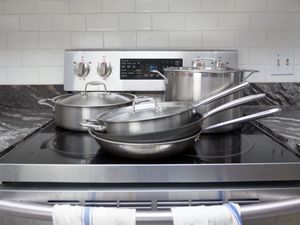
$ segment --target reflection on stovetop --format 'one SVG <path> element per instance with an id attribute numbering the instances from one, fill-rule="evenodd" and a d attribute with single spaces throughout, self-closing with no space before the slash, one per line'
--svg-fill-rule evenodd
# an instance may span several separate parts
<path id="1" fill-rule="evenodd" d="M 246 124 L 240 129 L 230 133 L 210 134 L 205 134 L 201 135 L 199 140 L 194 146 L 179 154 L 164 159 L 146 160 L 121 158 L 121 157 L 112 155 L 101 148 L 93 138 L 87 132 L 73 132 L 56 127 L 54 123 L 50 123 L 35 135 L 5 155 L 0 159 L 0 163 L 41 164 L 194 164 L 217 163 L 251 163 L 296 162 L 300 162 L 300 157 L 287 149 L 250 124 Z"/>

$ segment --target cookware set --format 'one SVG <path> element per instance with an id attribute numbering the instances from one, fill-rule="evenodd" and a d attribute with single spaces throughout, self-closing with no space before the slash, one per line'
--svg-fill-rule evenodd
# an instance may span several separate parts
<path id="1" fill-rule="evenodd" d="M 40 104 L 49 106 L 53 109 L 57 126 L 76 131 L 86 131 L 106 150 L 116 155 L 132 158 L 156 158 L 169 156 L 185 150 L 193 146 L 203 132 L 223 132 L 223 127 L 231 127 L 244 122 L 269 116 L 279 111 L 279 108 L 265 111 L 242 117 L 238 116 L 225 121 L 211 121 L 204 123 L 214 115 L 225 113 L 243 104 L 263 98 L 266 94 L 258 94 L 239 98 L 239 92 L 250 85 L 242 80 L 244 71 L 228 68 L 223 65 L 218 65 L 217 61 L 213 60 L 205 62 L 197 59 L 193 61 L 193 67 L 173 67 L 165 68 L 165 76 L 158 71 L 154 71 L 164 78 L 166 89 L 164 102 L 157 102 L 155 98 L 144 97 L 137 97 L 131 94 L 123 93 L 118 94 L 108 92 L 104 83 L 90 82 L 86 84 L 84 92 L 77 94 L 69 94 L 58 96 L 52 99 L 44 99 L 39 101 Z M 104 91 L 92 92 L 87 91 L 88 85 L 104 85 Z M 203 112 L 204 106 L 213 104 L 213 108 Z M 231 100 L 224 103 L 224 98 L 230 96 Z M 205 63 L 211 66 L 205 68 Z M 249 71 L 253 73 L 257 71 Z"/>

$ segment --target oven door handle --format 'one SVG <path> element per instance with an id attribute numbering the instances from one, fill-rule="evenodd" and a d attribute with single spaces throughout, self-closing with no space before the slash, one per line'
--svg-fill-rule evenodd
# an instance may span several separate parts
<path id="1" fill-rule="evenodd" d="M 291 213 L 295 213 L 300 211 L 300 197 L 295 199 L 291 199 L 278 201 L 259 203 L 240 206 L 241 210 L 241 216 L 243 220 L 254 219 L 277 216 Z M 14 201 L 0 200 L 0 212 L 4 212 L 9 215 L 33 219 L 38 219 L 42 220 L 51 221 L 52 219 L 52 212 L 53 206 L 49 205 L 45 205 L 33 203 Z M 136 210 L 136 222 L 172 222 L 172 214 L 170 210 L 158 211 L 154 211 Z"/>

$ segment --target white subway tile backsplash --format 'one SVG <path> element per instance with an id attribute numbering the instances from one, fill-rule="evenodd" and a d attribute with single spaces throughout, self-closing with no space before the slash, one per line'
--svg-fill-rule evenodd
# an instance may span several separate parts
<path id="1" fill-rule="evenodd" d="M 188 30 L 216 30 L 218 27 L 218 14 L 216 13 L 189 13 L 185 15 L 185 28 Z"/>
<path id="2" fill-rule="evenodd" d="M 19 16 L 13 15 L 0 15 L 0 30 L 1 32 L 8 31 L 18 31 L 20 28 L 19 20 Z"/>
<path id="3" fill-rule="evenodd" d="M 8 84 L 7 69 L 5 68 L 0 68 L 0 85 L 4 85 Z"/>
<path id="4" fill-rule="evenodd" d="M 52 84 L 54 85 L 59 84 L 63 84 L 64 75 L 64 71 L 63 67 L 44 67 L 39 69 L 41 70 L 39 71 L 40 75 L 40 84 Z"/>
<path id="5" fill-rule="evenodd" d="M 285 1 L 279 0 L 268 0 L 268 11 L 275 12 L 298 12 L 299 10 L 300 3 L 299 0 L 283 0 Z"/>
<path id="6" fill-rule="evenodd" d="M 270 47 L 298 47 L 299 34 L 298 31 L 268 31 L 267 34 L 267 46 Z"/>
<path id="7" fill-rule="evenodd" d="M 120 14 L 119 19 L 120 26 L 120 30 L 150 30 L 151 28 L 151 15 L 149 14 L 143 14 L 139 13 L 135 14 L 131 14 L 127 13 L 129 14 Z"/>
<path id="8" fill-rule="evenodd" d="M 219 16 L 219 29 L 222 30 L 239 30 L 249 29 L 250 27 L 250 14 L 248 13 L 220 13 Z"/>
<path id="9" fill-rule="evenodd" d="M 251 28 L 253 29 L 268 30 L 289 30 L 298 29 L 300 28 L 300 24 L 299 22 L 300 18 L 300 14 L 292 13 L 253 13 L 251 16 Z"/>
<path id="10" fill-rule="evenodd" d="M 203 2 L 203 10 L 206 11 L 214 11 L 218 12 L 229 11 L 234 11 L 235 9 L 235 0 L 202 0 Z"/>
<path id="11" fill-rule="evenodd" d="M 221 47 L 233 47 L 234 43 L 234 33 L 230 31 L 204 31 L 203 34 L 203 46 L 206 47 L 212 48 Z"/>
<path id="12" fill-rule="evenodd" d="M 140 48 L 169 48 L 169 32 L 161 31 L 146 31 L 144 32 L 137 32 L 137 47 Z"/>
<path id="13" fill-rule="evenodd" d="M 94 13 L 101 12 L 102 6 L 102 4 L 100 0 L 70 0 L 69 2 L 69 6 L 70 12 L 75 13 Z"/>
<path id="14" fill-rule="evenodd" d="M 20 66 L 21 64 L 21 51 L 19 50 L 0 50 L 0 67 Z"/>
<path id="15" fill-rule="evenodd" d="M 39 33 L 39 47 L 44 49 L 45 48 L 51 49 L 60 48 L 70 48 L 70 33 L 66 32 L 43 32 Z"/>
<path id="16" fill-rule="evenodd" d="M 153 31 L 154 30 L 183 30 L 184 28 L 184 14 L 166 13 L 154 13 L 156 14 L 152 14 Z"/>
<path id="17" fill-rule="evenodd" d="M 167 12 L 169 9 L 169 4 L 168 0 L 136 0 L 136 12 Z"/>
<path id="18" fill-rule="evenodd" d="M 26 67 L 30 67 L 49 66 L 53 66 L 54 64 L 54 54 L 53 50 L 24 50 L 22 53 L 22 58 L 23 60 L 22 65 Z"/>
<path id="19" fill-rule="evenodd" d="M 267 10 L 267 0 L 250 0 L 252 1 L 246 0 L 236 0 L 236 10 L 238 11 L 253 12 L 257 12 L 261 11 L 262 12 Z"/>
<path id="20" fill-rule="evenodd" d="M 300 81 L 300 0 L 187 0 L 183 1 L 179 0 L 0 0 L 0 84 L 63 84 L 64 51 L 68 48 L 124 48 L 173 49 L 177 48 L 190 49 L 238 49 L 239 67 L 262 70 L 259 74 L 255 74 L 248 79 L 253 82 L 277 82 Z M 295 75 L 289 76 L 280 75 L 276 76 L 270 76 L 270 52 L 271 48 L 295 48 Z"/>
<path id="21" fill-rule="evenodd" d="M 104 47 L 107 48 L 136 48 L 136 32 L 124 31 L 125 32 L 117 31 L 115 32 L 104 32 Z"/>
<path id="22" fill-rule="evenodd" d="M 170 12 L 194 12 L 201 11 L 202 9 L 202 1 L 200 0 L 184 0 L 186 1 L 178 0 L 170 0 Z"/>
<path id="23" fill-rule="evenodd" d="M 103 33 L 101 32 L 72 32 L 71 35 L 71 48 L 102 48 L 103 46 Z"/>
<path id="24" fill-rule="evenodd" d="M 54 15 L 53 18 L 53 27 L 55 31 L 84 31 L 85 29 L 85 16 L 83 15 L 77 14 L 73 15 L 69 14 L 70 15 Z"/>
<path id="25" fill-rule="evenodd" d="M 56 13 L 67 13 L 68 11 L 68 0 L 37 0 L 37 13 L 45 13 L 49 14 Z"/>
<path id="26" fill-rule="evenodd" d="M 237 49 L 238 53 L 238 64 L 243 65 L 247 65 L 249 62 L 249 49 L 247 48 L 239 48 Z"/>
<path id="27" fill-rule="evenodd" d="M 36 13 L 36 2 L 32 0 L 25 0 L 27 1 L 21 0 L 10 0 L 8 1 L 4 1 L 4 13 L 9 14 L 31 14 Z"/>
<path id="28" fill-rule="evenodd" d="M 102 0 L 103 2 L 103 12 L 134 12 L 135 10 L 135 0 L 121 0 L 123 1 L 117 0 Z"/>
<path id="29" fill-rule="evenodd" d="M 250 48 L 249 51 L 249 64 L 252 65 L 265 65 L 269 64 L 270 60 L 270 56 L 269 49 L 267 48 Z"/>
<path id="30" fill-rule="evenodd" d="M 118 30 L 119 27 L 118 14 L 92 14 L 86 16 L 86 26 L 87 30 L 93 31 L 100 30 Z"/>
<path id="31" fill-rule="evenodd" d="M 54 65 L 57 66 L 62 67 L 64 64 L 64 54 L 65 50 L 63 49 L 55 49 L 54 52 Z"/>
<path id="32" fill-rule="evenodd" d="M 5 49 L 6 47 L 6 33 L 0 33 L 0 49 Z"/>
<path id="33" fill-rule="evenodd" d="M 175 32 L 170 32 L 170 47 L 179 48 L 189 48 L 191 49 L 200 48 L 203 46 L 202 41 L 202 32 L 200 31 L 173 31 Z"/>
<path id="34" fill-rule="evenodd" d="M 35 32 L 15 32 L 11 33 L 7 33 L 7 48 L 10 49 L 34 49 L 38 47 L 38 34 Z"/>
<path id="35" fill-rule="evenodd" d="M 48 15 L 22 15 L 20 19 L 21 21 L 21 30 L 26 31 L 51 31 L 53 28 L 52 23 L 52 16 Z"/>
<path id="36" fill-rule="evenodd" d="M 238 47 L 266 47 L 267 36 L 267 32 L 263 31 L 247 30 L 249 31 L 235 31 L 235 46 Z"/>
<path id="37" fill-rule="evenodd" d="M 37 68 L 8 68 L 8 83 L 13 85 L 26 84 L 38 84 L 40 83 L 39 74 L 39 69 Z"/>

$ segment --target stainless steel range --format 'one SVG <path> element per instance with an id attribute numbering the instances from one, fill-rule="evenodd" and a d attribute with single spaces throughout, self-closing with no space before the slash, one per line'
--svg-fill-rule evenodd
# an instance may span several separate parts
<path id="1" fill-rule="evenodd" d="M 258 224 L 262 221 L 266 224 L 299 224 L 300 197 L 300 156 L 281 145 L 252 124 L 246 124 L 238 130 L 221 134 L 204 134 L 196 144 L 182 153 L 165 159 L 153 160 L 135 160 L 113 156 L 100 147 L 88 133 L 69 131 L 58 127 L 51 122 L 21 144 L 0 158 L 0 179 L 2 183 L 0 190 L 0 209 L 12 216 L 13 224 L 19 224 L 17 217 L 32 218 L 27 220 L 21 220 L 23 224 L 40 224 L 42 219 L 50 223 L 52 204 L 61 203 L 79 205 L 121 207 L 134 207 L 138 209 L 137 222 L 172 223 L 169 208 L 176 206 L 185 206 L 222 204 L 231 201 L 239 203 L 245 224 Z M 110 90 L 125 91 L 159 91 L 163 82 L 149 72 L 152 68 L 159 69 L 167 64 L 183 65 L 196 56 L 203 55 L 210 58 L 209 51 L 104 51 L 68 50 L 65 54 L 65 77 L 65 90 L 80 91 L 86 82 L 95 79 L 105 82 Z M 222 51 L 218 57 L 218 51 L 212 51 L 213 56 L 229 64 L 237 65 L 236 56 L 225 56 L 229 51 Z M 132 72 L 122 69 L 125 64 Z M 289 214 L 284 217 L 274 217 L 283 214 Z M 134 65 L 140 69 L 131 70 Z M 258 220 L 254 218 L 266 218 Z"/>

